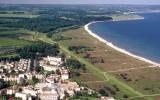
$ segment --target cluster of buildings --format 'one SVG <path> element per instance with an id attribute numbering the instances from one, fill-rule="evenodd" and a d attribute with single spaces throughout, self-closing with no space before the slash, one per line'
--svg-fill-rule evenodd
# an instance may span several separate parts
<path id="1" fill-rule="evenodd" d="M 81 87 L 76 83 L 78 82 L 71 81 L 69 78 L 69 70 L 65 67 L 63 63 L 62 58 L 58 57 L 53 57 L 47 56 L 49 57 L 45 57 L 41 58 L 38 62 L 35 63 L 39 64 L 39 66 L 43 67 L 45 71 L 42 75 L 42 73 L 39 73 L 34 70 L 30 72 L 31 62 L 30 60 L 24 59 L 20 59 L 19 61 L 13 62 L 1 62 L 0 65 L 0 79 L 2 79 L 5 81 L 13 81 L 17 83 L 19 85 L 16 85 L 16 84 L 11 87 L 5 89 L 1 89 L 0 92 L 0 93 L 5 91 L 7 95 L 13 95 L 17 98 L 19 98 L 23 100 L 38 100 L 36 99 L 45 100 L 65 100 L 69 97 L 71 97 L 76 94 L 74 93 L 80 92 L 85 90 L 86 92 L 86 88 L 82 87 Z M 27 83 L 27 81 L 32 80 L 33 80 L 33 76 L 34 77 L 40 80 L 38 83 L 34 84 L 27 84 L 23 85 L 23 83 Z M 99 100 L 113 100 L 115 99 L 109 98 L 102 98 Z M 93 91 L 90 89 L 88 89 L 88 94 L 91 94 Z M 46 74 L 49 72 L 53 72 L 54 73 Z"/>
<path id="2" fill-rule="evenodd" d="M 44 68 L 45 72 L 48 72 L 53 71 L 54 73 L 49 74 L 49 75 L 45 73 L 44 74 L 36 73 L 35 70 L 31 72 L 29 72 L 30 66 L 30 60 L 22 59 L 20 61 L 14 62 L 1 62 L 0 65 L 0 70 L 1 74 L 0 75 L 0 79 L 2 79 L 5 81 L 15 81 L 19 84 L 20 84 L 26 80 L 32 80 L 33 76 L 34 76 L 41 81 L 36 84 L 32 85 L 23 86 L 16 88 L 7 88 L 6 92 L 9 96 L 10 95 L 14 94 L 16 98 L 20 98 L 23 100 L 32 100 L 32 98 L 39 98 L 42 100 L 57 100 L 72 96 L 77 92 L 81 90 L 79 85 L 75 82 L 69 80 L 69 71 L 65 66 L 64 68 L 62 58 L 58 57 L 49 57 L 51 56 L 46 57 L 40 58 L 42 59 L 38 61 L 39 66 L 41 66 Z M 7 74 L 11 69 L 13 69 L 16 74 L 12 74 L 6 75 L 6 72 L 3 70 L 7 70 Z M 21 88 L 21 91 L 19 91 L 19 88 Z M 21 70 L 21 73 L 18 73 L 20 72 Z"/>
<path id="3" fill-rule="evenodd" d="M 57 100 L 61 99 L 62 100 L 66 98 L 68 96 L 73 96 L 75 93 L 76 92 L 80 91 L 80 89 L 79 85 L 75 82 L 67 81 L 64 83 L 55 83 L 52 81 L 50 82 L 44 82 L 38 83 L 33 86 L 34 85 L 29 85 L 25 87 L 23 87 L 21 92 L 15 92 L 15 97 L 20 98 L 23 100 L 26 100 L 32 97 L 37 98 L 39 98 L 41 100 Z"/>
<path id="4" fill-rule="evenodd" d="M 20 61 L 8 62 L 0 62 L 0 73 L 8 73 L 9 74 L 14 73 L 25 72 L 28 68 L 29 66 L 30 68 L 30 60 L 24 59 L 20 59 Z"/>
<path id="5" fill-rule="evenodd" d="M 25 73 L 30 67 L 31 61 L 26 59 L 20 59 L 19 61 L 9 62 L 0 62 L 0 79 L 2 79 L 6 81 L 18 81 L 20 77 L 20 73 Z"/>
<path id="6" fill-rule="evenodd" d="M 59 67 L 61 67 L 63 63 L 62 58 L 58 57 L 54 57 L 46 56 L 48 57 L 43 57 L 42 60 L 39 61 L 39 65 L 44 67 L 44 70 L 49 71 L 57 71 L 55 70 L 59 69 Z"/>

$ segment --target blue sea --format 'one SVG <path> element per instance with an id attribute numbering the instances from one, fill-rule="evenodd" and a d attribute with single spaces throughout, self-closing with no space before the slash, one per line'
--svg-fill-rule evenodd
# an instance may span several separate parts
<path id="1" fill-rule="evenodd" d="M 90 30 L 98 35 L 103 38 L 117 46 L 126 50 L 134 54 L 148 59 L 154 61 L 158 63 L 160 63 L 160 13 L 144 13 L 142 14 L 138 14 L 144 17 L 146 19 L 140 20 L 117 21 L 111 22 L 113 21 L 107 22 L 98 22 L 90 25 L 89 28 Z"/>

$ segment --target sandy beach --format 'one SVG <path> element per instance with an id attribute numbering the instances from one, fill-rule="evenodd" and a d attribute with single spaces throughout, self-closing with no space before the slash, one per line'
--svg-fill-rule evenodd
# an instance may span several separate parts
<path id="1" fill-rule="evenodd" d="M 89 25 L 94 24 L 92 23 L 103 22 L 105 21 L 93 21 L 95 22 L 91 22 L 85 25 L 84 27 L 87 32 L 91 35 L 96 38 L 100 41 L 104 43 L 108 46 L 109 46 L 114 49 L 120 52 L 135 58 L 140 60 L 151 64 L 155 66 L 159 66 L 159 64 L 155 62 L 150 60 L 137 55 L 131 53 L 123 49 L 116 46 L 110 42 L 109 42 L 101 37 L 94 33 L 89 29 Z M 128 20 L 139 20 L 139 17 L 138 19 L 134 18 L 136 19 L 125 19 Z M 113 21 L 124 21 L 122 20 L 110 20 Z M 142 17 L 141 19 L 143 19 Z"/>

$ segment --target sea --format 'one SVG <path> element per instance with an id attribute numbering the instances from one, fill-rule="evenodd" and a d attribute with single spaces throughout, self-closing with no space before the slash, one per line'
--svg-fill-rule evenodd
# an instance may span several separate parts
<path id="1" fill-rule="evenodd" d="M 113 21 L 97 22 L 90 25 L 89 24 L 89 28 L 93 33 L 97 33 L 96 34 L 109 42 L 110 42 L 120 48 L 124 49 L 129 52 L 136 55 L 140 56 L 153 61 L 157 63 L 160 63 L 160 13 L 139 13 L 139 15 L 144 17 L 144 19 L 140 20 L 135 20 L 117 21 Z"/>

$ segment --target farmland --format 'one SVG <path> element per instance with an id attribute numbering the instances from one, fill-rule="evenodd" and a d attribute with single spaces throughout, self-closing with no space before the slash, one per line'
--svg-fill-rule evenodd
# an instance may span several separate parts
<path id="1" fill-rule="evenodd" d="M 22 46 L 30 44 L 30 42 L 22 40 L 11 39 L 5 38 L 1 38 L 0 41 L 0 46 Z"/>

